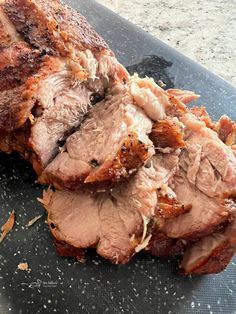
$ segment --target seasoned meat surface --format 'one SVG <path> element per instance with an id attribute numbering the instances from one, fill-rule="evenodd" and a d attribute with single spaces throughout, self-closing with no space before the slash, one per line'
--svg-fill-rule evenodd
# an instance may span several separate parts
<path id="1" fill-rule="evenodd" d="M 17 31 L 21 34 L 24 39 L 34 47 L 42 49 L 48 52 L 48 53 L 65 55 L 70 54 L 71 47 L 80 50 L 89 49 L 97 51 L 101 51 L 103 49 L 107 49 L 107 45 L 104 41 L 87 22 L 85 18 L 77 12 L 62 3 L 58 0 L 49 1 L 37 0 L 7 0 L 2 5 L 3 10 L 14 25 Z"/>

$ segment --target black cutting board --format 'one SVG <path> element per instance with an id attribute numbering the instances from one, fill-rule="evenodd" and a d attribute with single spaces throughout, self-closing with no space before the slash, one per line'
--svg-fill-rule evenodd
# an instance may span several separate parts
<path id="1" fill-rule="evenodd" d="M 112 265 L 91 253 L 86 263 L 82 264 L 71 259 L 64 259 L 57 256 L 55 252 L 52 239 L 44 222 L 45 216 L 43 209 L 35 199 L 42 194 L 42 188 L 35 183 L 35 177 L 30 167 L 16 154 L 11 156 L 0 154 L 0 184 L 1 188 L 0 197 L 0 226 L 4 223 L 13 208 L 16 213 L 16 224 L 13 230 L 0 246 L 0 314 L 11 313 L 123 313 L 227 313 L 236 313 L 236 302 L 235 265 L 233 261 L 222 274 L 197 277 L 181 277 L 176 271 L 176 261 L 162 261 L 156 258 L 143 254 L 134 257 L 128 265 L 118 266 Z M 148 75 L 154 77 L 157 81 L 161 79 L 169 87 L 192 89 L 203 96 L 195 104 L 205 105 L 210 113 L 215 119 L 225 113 L 236 120 L 236 89 L 223 80 L 156 39 L 152 37 L 93 1 L 84 0 L 76 1 L 66 1 L 87 17 L 89 21 L 107 41 L 121 62 L 128 67 L 131 72 L 137 71 L 142 76 Z M 30 228 L 25 227 L 29 220 L 39 214 L 44 214 L 44 218 Z M 17 269 L 17 265 L 25 260 L 29 263 L 32 272 L 24 272 Z"/>

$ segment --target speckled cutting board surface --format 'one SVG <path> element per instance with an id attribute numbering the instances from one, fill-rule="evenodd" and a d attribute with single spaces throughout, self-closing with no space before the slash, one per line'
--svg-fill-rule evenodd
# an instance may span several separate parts
<path id="1" fill-rule="evenodd" d="M 148 255 L 142 254 L 135 256 L 129 264 L 117 266 L 111 264 L 101 259 L 92 252 L 89 255 L 86 263 L 82 264 L 72 259 L 59 258 L 56 254 L 51 236 L 44 222 L 46 217 L 43 209 L 36 199 L 41 196 L 42 187 L 36 184 L 34 174 L 29 165 L 17 155 L 8 155 L 0 154 L 0 184 L 1 188 L 0 197 L 0 226 L 4 223 L 8 217 L 11 210 L 15 209 L 16 217 L 16 223 L 14 228 L 0 246 L 0 314 L 11 313 L 76 313 L 178 313 L 182 314 L 189 313 L 236 313 L 236 269 L 234 260 L 222 274 L 196 277 L 182 277 L 176 271 L 176 261 L 163 261 Z M 142 76 L 146 75 L 154 77 L 156 81 L 161 80 L 169 87 L 192 89 L 203 96 L 194 104 L 205 105 L 214 119 L 225 113 L 236 120 L 236 89 L 232 86 L 185 57 L 99 5 L 95 2 L 86 0 L 72 0 L 66 2 L 80 11 L 107 41 L 121 62 L 126 65 L 131 73 L 137 72 Z M 21 262 L 29 262 L 30 272 L 19 271 L 16 266 Z M 30 220 L 41 213 L 45 216 L 29 228 L 25 227 Z"/>

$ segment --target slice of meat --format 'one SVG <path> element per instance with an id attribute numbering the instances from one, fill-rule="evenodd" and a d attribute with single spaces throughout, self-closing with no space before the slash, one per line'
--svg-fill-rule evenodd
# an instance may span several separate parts
<path id="1" fill-rule="evenodd" d="M 223 270 L 229 263 L 236 251 L 236 224 L 235 213 L 232 220 L 224 229 L 219 232 L 214 233 L 200 240 L 194 244 L 189 247 L 183 257 L 183 259 L 180 265 L 180 269 L 182 273 L 189 274 L 193 273 L 196 274 L 200 274 L 217 273 Z M 231 204 L 235 212 L 236 207 L 235 203 Z"/>
<path id="2" fill-rule="evenodd" d="M 161 231 L 171 238 L 189 239 L 198 238 L 212 233 L 221 224 L 226 220 L 229 219 L 230 213 L 230 208 L 227 203 L 217 198 L 211 198 L 203 193 L 191 183 L 187 179 L 185 172 L 181 170 L 177 176 L 175 176 L 174 183 L 175 187 L 174 190 L 179 203 L 190 209 L 188 213 L 185 213 L 175 218 L 167 219 L 165 222 L 163 227 L 161 227 Z"/>
<path id="3" fill-rule="evenodd" d="M 34 47 L 45 50 L 50 53 L 65 55 L 71 55 L 71 48 L 78 50 L 88 49 L 96 51 L 100 51 L 108 48 L 104 41 L 87 22 L 85 18 L 75 11 L 63 4 L 58 0 L 49 1 L 37 0 L 7 0 L 1 5 L 3 10 L 9 18 L 23 38 Z"/>
<path id="4" fill-rule="evenodd" d="M 217 134 L 218 132 L 219 137 L 225 144 L 230 146 L 234 144 L 235 142 L 236 127 L 236 123 L 227 116 L 225 115 L 223 115 L 216 124 L 215 127 Z"/>
<path id="5" fill-rule="evenodd" d="M 183 137 L 184 135 L 183 128 L 179 122 L 177 118 L 176 120 L 173 119 L 168 118 L 164 120 L 160 120 L 154 123 L 150 137 L 156 149 L 157 148 L 172 148 L 174 149 L 181 148 L 185 147 L 185 143 Z"/>
<path id="6" fill-rule="evenodd" d="M 44 167 L 55 157 L 59 150 L 59 145 L 75 128 L 79 126 L 91 105 L 90 100 L 92 93 L 83 85 L 78 85 L 74 88 L 71 73 L 62 68 L 61 70 L 54 73 L 41 83 L 37 96 L 37 105 L 34 109 L 35 119 L 33 118 L 31 130 L 31 135 L 29 139 L 29 145 L 38 156 L 40 164 Z"/>
<path id="7" fill-rule="evenodd" d="M 225 194 L 230 196 L 236 194 L 236 160 L 231 148 L 224 144 L 219 138 L 216 132 L 208 128 L 194 117 L 192 114 L 186 114 L 181 119 L 181 120 L 185 126 L 185 133 L 187 148 L 184 150 L 180 160 L 181 167 L 186 171 L 189 182 L 195 185 L 201 191 L 210 197 L 223 197 Z"/>
<path id="8" fill-rule="evenodd" d="M 180 170 L 174 179 L 174 191 L 176 194 L 178 202 L 183 205 L 191 208 L 189 212 L 172 219 L 167 219 L 161 231 L 169 237 L 174 238 L 183 238 L 188 239 L 201 237 L 205 235 L 209 235 L 230 217 L 230 207 L 225 199 L 230 196 L 236 194 L 236 159 L 231 149 L 222 142 L 214 131 L 206 127 L 205 124 L 197 120 L 196 117 L 188 113 L 183 115 L 180 119 L 185 126 L 185 137 L 186 147 L 182 152 L 180 156 Z"/>
<path id="9" fill-rule="evenodd" d="M 115 86 L 105 100 L 97 104 L 90 112 L 80 129 L 68 138 L 62 152 L 46 168 L 41 178 L 41 181 L 51 183 L 56 187 L 72 189 L 80 188 L 83 183 L 90 185 L 97 184 L 99 188 L 109 186 L 134 172 L 149 158 L 154 154 L 152 143 L 147 136 L 151 131 L 152 123 L 140 109 L 134 105 L 130 92 L 129 87 L 121 84 Z"/>
<path id="10" fill-rule="evenodd" d="M 48 212 L 48 220 L 51 231 L 56 240 L 74 247 L 75 250 L 91 247 L 95 247 L 100 255 L 116 263 L 126 263 L 134 253 L 146 248 L 151 237 L 151 229 L 150 225 L 154 216 L 158 200 L 157 191 L 165 190 L 167 183 L 173 175 L 178 161 L 178 157 L 175 153 L 169 156 L 153 156 L 150 161 L 128 180 L 117 186 L 111 192 L 92 194 L 88 194 L 81 192 L 58 191 L 54 192 L 50 190 L 44 192 L 43 203 Z"/>
<path id="11" fill-rule="evenodd" d="M 109 193 L 100 193 L 93 195 L 80 192 L 59 191 L 53 192 L 50 190 L 44 193 L 43 202 L 48 212 L 48 222 L 53 236 L 60 242 L 66 243 L 78 249 L 92 247 L 96 247 L 98 253 L 102 256 L 116 263 L 126 263 L 146 238 L 148 218 L 151 216 L 155 209 L 156 201 L 156 191 L 154 186 L 149 181 L 154 168 L 147 168 L 143 167 L 129 182 L 126 182 Z"/>
<path id="12" fill-rule="evenodd" d="M 134 250 L 129 233 L 123 221 L 120 217 L 118 208 L 115 201 L 103 194 L 101 195 L 92 196 L 81 192 L 75 193 L 74 192 L 62 191 L 53 192 L 49 190 L 44 195 L 44 204 L 48 212 L 48 222 L 53 236 L 60 242 L 64 242 L 78 249 L 92 247 L 96 247 L 99 254 L 104 257 L 116 263 L 123 263 L 128 261 Z"/>

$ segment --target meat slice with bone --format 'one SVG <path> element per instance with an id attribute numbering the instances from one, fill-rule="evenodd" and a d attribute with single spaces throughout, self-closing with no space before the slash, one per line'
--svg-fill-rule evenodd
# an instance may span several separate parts
<path id="1" fill-rule="evenodd" d="M 152 128 L 152 122 L 139 107 L 135 105 L 131 94 L 129 85 L 116 84 L 107 97 L 90 110 L 88 115 L 78 131 L 72 134 L 67 140 L 65 146 L 62 151 L 46 168 L 41 177 L 41 181 L 50 183 L 59 188 L 67 188 L 73 190 L 80 188 L 82 184 L 88 185 L 95 184 L 102 187 L 109 186 L 123 178 L 128 176 L 135 171 L 148 159 L 154 154 L 153 146 L 148 136 Z"/>

